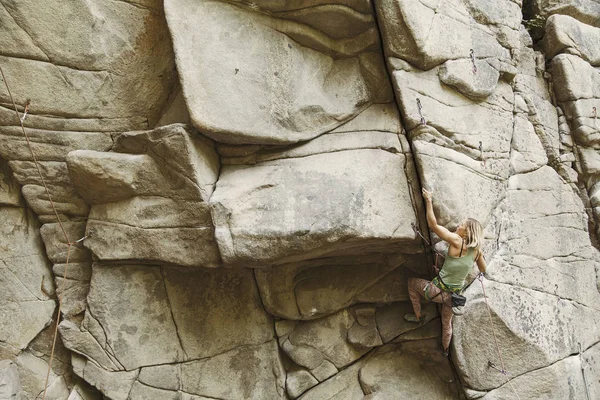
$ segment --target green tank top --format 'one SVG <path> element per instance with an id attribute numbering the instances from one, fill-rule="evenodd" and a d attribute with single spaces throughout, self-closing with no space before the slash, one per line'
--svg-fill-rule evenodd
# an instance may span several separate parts
<path id="1" fill-rule="evenodd" d="M 461 257 L 453 257 L 448 254 L 448 248 L 445 252 L 445 261 L 442 268 L 439 273 L 439 275 L 445 285 L 451 288 L 462 288 L 465 279 L 469 273 L 473 265 L 475 256 L 475 248 L 468 248 L 465 254 Z"/>

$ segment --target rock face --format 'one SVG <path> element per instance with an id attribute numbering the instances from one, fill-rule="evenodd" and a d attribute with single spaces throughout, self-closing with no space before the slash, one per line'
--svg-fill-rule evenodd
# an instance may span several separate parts
<path id="1" fill-rule="evenodd" d="M 598 398 L 600 338 L 600 125 L 600 27 L 597 1 L 495 1 L 321 0 L 60 2 L 51 0 L 42 14 L 32 2 L 0 0 L 0 63 L 19 113 L 3 85 L 0 89 L 0 399 L 36 399 L 43 391 L 48 373 L 47 399 L 228 399 L 481 399 Z M 414 229 L 439 242 L 427 229 L 421 190 L 432 190 L 437 222 L 452 229 L 470 216 L 485 225 L 487 274 L 466 289 L 467 305 L 455 313 L 451 358 L 440 353 L 441 325 L 437 307 L 427 303 L 423 324 L 408 323 L 402 316 L 412 311 L 407 290 L 408 277 L 431 278 L 432 255 Z M 55 323 L 60 337 L 50 361 Z"/>

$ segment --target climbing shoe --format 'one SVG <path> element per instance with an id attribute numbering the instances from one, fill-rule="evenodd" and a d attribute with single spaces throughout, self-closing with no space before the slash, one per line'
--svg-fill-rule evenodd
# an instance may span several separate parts
<path id="1" fill-rule="evenodd" d="M 409 322 L 413 322 L 421 324 L 423 324 L 425 320 L 426 315 L 424 314 L 421 315 L 421 319 L 418 319 L 415 314 L 411 313 L 404 315 L 404 317 L 405 321 Z"/>

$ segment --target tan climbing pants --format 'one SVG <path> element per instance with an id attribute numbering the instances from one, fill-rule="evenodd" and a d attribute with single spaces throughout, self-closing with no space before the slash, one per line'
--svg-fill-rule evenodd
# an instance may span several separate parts
<path id="1" fill-rule="evenodd" d="M 408 291 L 409 295 L 415 315 L 421 315 L 421 298 L 442 304 L 441 320 L 442 330 L 442 344 L 445 351 L 447 351 L 449 347 L 452 335 L 452 323 L 453 313 L 451 303 L 451 298 L 450 294 L 443 291 L 429 281 L 417 278 L 410 278 L 408 281 Z"/>

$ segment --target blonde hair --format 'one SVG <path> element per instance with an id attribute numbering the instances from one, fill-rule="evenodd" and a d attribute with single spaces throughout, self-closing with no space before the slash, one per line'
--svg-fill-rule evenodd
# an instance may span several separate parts
<path id="1" fill-rule="evenodd" d="M 468 218 L 465 222 L 464 225 L 466 232 L 466 241 L 467 247 L 479 249 L 483 243 L 483 230 L 482 226 L 478 220 L 472 218 Z"/>

